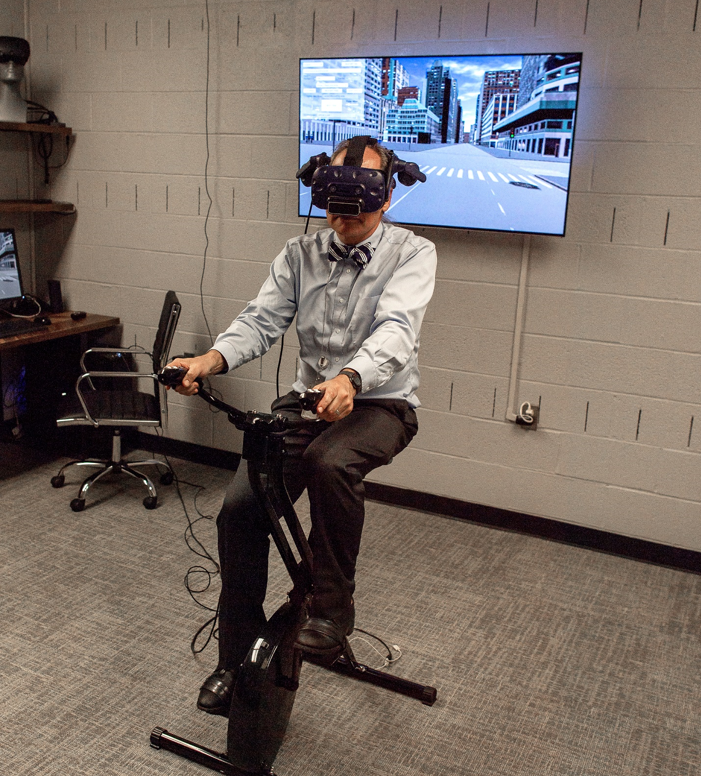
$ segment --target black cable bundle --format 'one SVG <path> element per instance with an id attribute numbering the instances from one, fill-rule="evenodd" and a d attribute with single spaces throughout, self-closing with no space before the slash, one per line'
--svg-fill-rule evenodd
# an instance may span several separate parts
<path id="1" fill-rule="evenodd" d="M 37 117 L 28 117 L 28 123 L 44 124 L 49 125 L 56 125 L 60 124 L 57 115 L 51 110 L 40 104 L 30 100 L 25 100 L 28 106 L 28 114 L 32 113 L 37 114 Z"/>

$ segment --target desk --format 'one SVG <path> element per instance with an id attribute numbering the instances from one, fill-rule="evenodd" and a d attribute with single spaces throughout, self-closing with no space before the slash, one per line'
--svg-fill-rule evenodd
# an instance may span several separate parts
<path id="1" fill-rule="evenodd" d="M 52 323 L 35 330 L 7 337 L 0 338 L 0 355 L 19 349 L 27 349 L 22 355 L 25 369 L 25 389 L 26 411 L 22 417 L 22 426 L 26 435 L 46 442 L 55 437 L 55 423 L 57 403 L 62 392 L 74 390 L 75 381 L 80 373 L 80 356 L 89 345 L 87 335 L 117 326 L 120 322 L 119 318 L 88 313 L 84 319 L 73 321 L 69 312 L 55 314 L 49 314 Z"/>
<path id="2" fill-rule="evenodd" d="M 49 314 L 52 323 L 35 331 L 27 332 L 8 337 L 0 338 L 0 352 L 48 341 L 91 332 L 116 326 L 120 323 L 119 318 L 99 315 L 88 313 L 85 318 L 75 322 L 70 316 L 70 311 L 56 314 Z"/>

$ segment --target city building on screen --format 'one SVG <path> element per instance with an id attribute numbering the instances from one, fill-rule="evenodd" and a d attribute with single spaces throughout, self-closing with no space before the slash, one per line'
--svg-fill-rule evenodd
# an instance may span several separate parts
<path id="1" fill-rule="evenodd" d="M 415 98 L 408 98 L 403 100 L 402 104 L 392 108 L 388 111 L 383 139 L 388 142 L 395 143 L 441 143 L 441 122 L 431 109 L 424 106 Z"/>
<path id="2" fill-rule="evenodd" d="M 571 155 L 577 96 L 581 64 L 579 55 L 558 54 L 554 55 L 528 55 L 523 57 L 521 70 L 491 71 L 484 75 L 477 108 L 477 118 L 473 134 L 473 142 L 478 145 L 503 150 L 522 157 L 538 157 L 569 162 Z"/>
<path id="3" fill-rule="evenodd" d="M 482 125 L 489 106 L 495 96 L 500 95 L 518 95 L 519 93 L 521 71 L 515 69 L 505 70 L 488 71 L 484 74 L 477 103 L 475 129 L 473 133 L 474 142 L 481 145 L 489 145 L 488 138 L 483 131 Z M 494 116 L 492 111 L 488 120 L 493 124 Z M 517 105 L 514 101 L 513 108 Z"/>
<path id="4" fill-rule="evenodd" d="M 532 91 L 523 94 L 515 111 L 497 124 L 493 129 L 497 135 L 496 147 L 519 153 L 532 154 L 553 159 L 569 160 L 571 156 L 577 97 L 581 63 L 578 55 L 524 56 L 524 68 L 534 71 Z"/>

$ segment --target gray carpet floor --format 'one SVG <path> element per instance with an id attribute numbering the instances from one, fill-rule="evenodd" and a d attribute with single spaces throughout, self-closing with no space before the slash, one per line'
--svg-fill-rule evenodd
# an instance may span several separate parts
<path id="1" fill-rule="evenodd" d="M 452 774 L 463 776 L 697 776 L 701 768 L 701 576 L 427 514 L 369 502 L 358 576 L 357 625 L 400 647 L 403 656 L 388 670 L 439 689 L 434 707 L 305 664 L 287 736 L 274 767 L 279 776 L 316 776 Z M 159 488 L 160 507 L 145 511 L 138 482 L 104 483 L 83 513 L 73 513 L 67 505 L 77 489 L 78 475 L 73 473 L 62 491 L 49 486 L 57 464 L 39 464 L 27 472 L 0 480 L 0 560 L 3 571 L 0 643 L 0 773 L 12 776 L 177 776 L 212 772 L 149 745 L 149 733 L 155 725 L 219 751 L 226 748 L 226 721 L 195 710 L 197 688 L 217 662 L 214 643 L 195 659 L 189 650 L 190 638 L 207 616 L 189 598 L 182 582 L 188 568 L 199 561 L 184 545 L 184 511 L 174 486 Z M 180 479 L 206 486 L 196 502 L 203 513 L 216 513 L 229 473 L 175 460 Z M 279 560 L 271 563 L 270 611 L 282 602 L 289 585 Z M 379 668 L 383 661 L 368 639 L 353 642 L 359 659 Z M 195 532 L 212 552 L 216 548 L 214 523 L 202 520 Z M 186 505 L 193 516 L 193 486 L 182 485 Z M 212 603 L 217 596 L 214 588 L 201 597 Z"/>

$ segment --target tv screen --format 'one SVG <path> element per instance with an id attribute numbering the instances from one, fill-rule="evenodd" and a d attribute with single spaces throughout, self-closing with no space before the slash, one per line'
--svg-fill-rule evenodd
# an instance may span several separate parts
<path id="1" fill-rule="evenodd" d="M 22 289 L 15 237 L 13 229 L 0 229 L 0 305 L 22 297 Z"/>
<path id="2" fill-rule="evenodd" d="M 359 134 L 373 136 L 403 160 L 416 163 L 428 179 L 409 187 L 397 185 L 388 212 L 390 219 L 401 224 L 558 235 L 564 235 L 569 188 L 582 53 L 546 53 L 538 54 L 466 56 L 345 58 L 300 59 L 300 167 L 313 155 L 331 151 L 340 141 Z M 311 189 L 299 184 L 299 216 L 310 213 Z M 312 206 L 311 216 L 324 217 L 324 212 Z"/>

